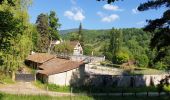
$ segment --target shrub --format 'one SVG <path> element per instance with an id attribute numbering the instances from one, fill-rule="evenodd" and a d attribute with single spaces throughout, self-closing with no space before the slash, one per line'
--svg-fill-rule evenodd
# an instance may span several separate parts
<path id="1" fill-rule="evenodd" d="M 164 85 L 163 90 L 166 92 L 170 92 L 170 85 Z"/>
<path id="2" fill-rule="evenodd" d="M 128 53 L 124 52 L 118 52 L 114 58 L 113 57 L 113 61 L 116 61 L 116 63 L 121 64 L 127 62 L 128 62 L 129 58 L 129 57 Z"/>
<path id="3" fill-rule="evenodd" d="M 149 60 L 147 56 L 145 55 L 140 55 L 142 56 L 137 56 L 136 61 L 137 59 L 137 65 L 140 67 L 147 67 L 149 62 Z"/>

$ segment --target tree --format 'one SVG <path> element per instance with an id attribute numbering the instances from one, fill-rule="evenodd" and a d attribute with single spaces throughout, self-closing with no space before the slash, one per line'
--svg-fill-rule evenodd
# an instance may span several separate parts
<path id="1" fill-rule="evenodd" d="M 29 27 L 30 27 L 28 20 L 27 8 L 30 3 L 30 1 L 22 0 L 11 1 L 16 5 L 12 5 L 6 0 L 3 1 L 5 2 L 1 2 L 0 11 L 0 42 L 0 57 L 1 63 L 0 70 L 3 70 L 3 72 L 10 73 L 12 76 L 13 81 L 15 77 L 15 72 L 22 64 L 26 56 L 30 53 L 32 42 L 30 35 L 31 31 Z"/>
<path id="2" fill-rule="evenodd" d="M 110 36 L 110 41 L 109 50 L 113 55 L 113 63 L 114 61 L 116 64 L 117 59 L 116 61 L 116 56 L 120 53 L 118 53 L 121 49 L 123 40 L 122 39 L 122 32 L 119 30 L 117 30 L 113 28 L 111 31 Z"/>
<path id="3" fill-rule="evenodd" d="M 40 53 L 41 52 L 47 52 L 50 44 L 50 36 L 48 22 L 48 16 L 46 14 L 40 13 L 42 14 L 38 15 L 36 23 L 37 27 L 37 30 L 40 34 L 40 39 L 38 47 Z"/>
<path id="4" fill-rule="evenodd" d="M 168 46 L 170 46 L 170 22 L 169 24 L 170 18 L 170 9 L 169 11 L 170 4 L 169 0 L 149 0 L 149 1 L 142 4 L 138 7 L 138 8 L 139 11 L 143 11 L 151 9 L 157 9 L 163 6 L 167 7 L 168 9 L 164 12 L 162 17 L 160 18 L 158 18 L 154 20 L 147 20 L 148 24 L 144 29 L 145 31 L 149 31 L 149 32 L 153 33 L 153 38 L 151 40 L 150 46 L 152 50 L 156 49 L 157 53 L 157 56 L 155 58 L 154 62 L 155 62 L 166 56 L 168 51 Z"/>
<path id="5" fill-rule="evenodd" d="M 170 25 L 169 21 L 170 19 L 170 9 L 169 11 L 170 4 L 169 0 L 148 0 L 148 1 L 139 5 L 138 10 L 141 11 L 145 11 L 151 9 L 157 9 L 161 7 L 167 7 L 168 9 L 164 12 L 162 17 L 160 18 L 159 18 L 152 20 L 147 20 L 148 24 L 144 29 L 146 31 L 153 33 L 153 38 L 151 40 L 150 46 L 152 50 L 156 49 L 157 53 L 157 55 L 154 60 L 154 62 L 156 62 L 160 60 L 166 56 L 167 54 L 168 56 L 167 50 L 168 52 L 168 46 L 170 46 L 170 27 L 169 29 Z M 121 1 L 119 0 L 104 0 L 102 1 L 108 1 L 106 2 L 110 3 L 117 1 Z M 98 0 L 96 1 L 100 1 L 102 0 Z"/>
<path id="6" fill-rule="evenodd" d="M 99 1 L 107 1 L 108 5 L 109 4 L 113 2 L 118 1 L 120 0 L 96 0 Z"/>
<path id="7" fill-rule="evenodd" d="M 84 39 L 82 29 L 82 24 L 80 22 L 78 33 L 78 40 L 79 40 L 82 47 L 83 49 L 84 47 Z"/>
<path id="8" fill-rule="evenodd" d="M 59 44 L 54 47 L 54 50 L 55 52 L 60 54 L 64 54 L 68 55 L 73 53 L 74 46 L 73 48 L 70 44 L 70 42 L 66 41 L 64 42 Z"/>
<path id="9" fill-rule="evenodd" d="M 62 25 L 59 23 L 59 19 L 56 17 L 56 13 L 54 11 L 50 11 L 49 20 L 49 24 L 50 36 L 52 39 L 53 40 L 60 40 L 60 35 L 59 37 L 58 28 Z"/>

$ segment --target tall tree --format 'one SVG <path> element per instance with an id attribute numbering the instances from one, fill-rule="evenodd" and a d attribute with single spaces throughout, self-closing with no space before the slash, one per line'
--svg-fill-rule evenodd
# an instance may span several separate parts
<path id="1" fill-rule="evenodd" d="M 113 28 L 111 31 L 110 36 L 110 41 L 109 50 L 114 54 L 112 55 L 116 55 L 116 53 L 118 53 L 121 49 L 123 40 L 122 36 L 122 32 L 119 30 Z"/>
<path id="2" fill-rule="evenodd" d="M 83 49 L 84 47 L 84 38 L 82 28 L 82 23 L 80 23 L 78 33 L 78 40 L 79 40 L 82 47 Z"/>
<path id="3" fill-rule="evenodd" d="M 39 52 L 47 52 L 50 44 L 50 36 L 48 22 L 48 16 L 46 14 L 40 13 L 42 14 L 38 15 L 36 23 L 37 25 L 37 30 L 40 34 L 40 39 L 38 47 L 39 48 Z"/>
<path id="4" fill-rule="evenodd" d="M 56 15 L 55 11 L 50 11 L 49 18 L 49 26 L 50 32 L 50 36 L 52 39 L 53 40 L 59 40 L 60 38 L 59 34 L 58 29 L 61 25 L 59 22 L 59 20 Z"/>

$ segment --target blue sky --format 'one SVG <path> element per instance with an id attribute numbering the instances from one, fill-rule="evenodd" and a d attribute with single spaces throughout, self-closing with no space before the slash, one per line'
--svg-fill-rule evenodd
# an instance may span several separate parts
<path id="1" fill-rule="evenodd" d="M 114 3 L 115 4 L 110 5 L 105 2 L 98 2 L 95 0 L 33 0 L 33 5 L 29 8 L 30 20 L 31 23 L 35 23 L 37 16 L 41 13 L 48 13 L 52 10 L 56 12 L 59 19 L 59 21 L 62 25 L 60 29 L 62 30 L 65 29 L 78 28 L 80 22 L 82 22 L 83 28 L 86 29 L 109 29 L 113 27 L 118 28 L 130 28 L 134 27 L 138 28 L 143 27 L 146 25 L 146 20 L 149 19 L 153 19 L 158 18 L 162 16 L 162 12 L 166 9 L 162 8 L 157 10 L 150 10 L 142 12 L 137 12 L 136 7 L 142 2 L 148 1 L 146 0 L 126 0 Z"/>

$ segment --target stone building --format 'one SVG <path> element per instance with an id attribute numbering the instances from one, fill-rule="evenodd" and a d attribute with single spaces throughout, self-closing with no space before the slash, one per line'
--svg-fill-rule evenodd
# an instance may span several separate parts
<path id="1" fill-rule="evenodd" d="M 85 64 L 82 62 L 73 61 L 65 59 L 58 58 L 53 55 L 48 54 L 44 53 L 34 53 L 36 54 L 29 55 L 25 61 L 27 65 L 37 69 L 36 78 L 41 81 L 45 83 L 54 84 L 62 86 L 67 86 L 73 84 L 80 84 L 74 82 L 79 82 L 77 80 L 83 79 L 85 75 Z"/>

